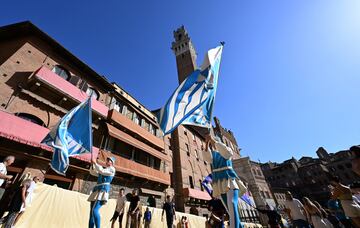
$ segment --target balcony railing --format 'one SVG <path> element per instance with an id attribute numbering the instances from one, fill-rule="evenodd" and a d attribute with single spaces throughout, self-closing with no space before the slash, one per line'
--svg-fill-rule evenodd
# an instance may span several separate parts
<path id="1" fill-rule="evenodd" d="M 113 121 L 127 129 L 133 133 L 141 137 L 153 145 L 162 150 L 164 150 L 164 143 L 163 139 L 157 137 L 146 130 L 131 120 L 114 109 L 113 109 L 109 111 L 108 119 L 109 119 Z"/>
<path id="2" fill-rule="evenodd" d="M 149 180 L 161 183 L 168 185 L 170 185 L 170 177 L 169 173 L 166 173 L 149 167 L 138 163 L 134 161 L 130 160 L 114 154 L 110 152 L 102 150 L 99 150 L 99 154 L 98 158 L 105 161 L 106 157 L 112 156 L 116 158 L 115 164 L 114 166 L 118 172 L 120 172 L 143 178 Z"/>

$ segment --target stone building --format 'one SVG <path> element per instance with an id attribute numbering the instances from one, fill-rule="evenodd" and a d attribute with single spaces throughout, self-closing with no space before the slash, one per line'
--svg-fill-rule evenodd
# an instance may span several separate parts
<path id="1" fill-rule="evenodd" d="M 216 117 L 214 117 L 214 120 L 215 126 L 213 127 L 214 133 L 217 136 L 228 146 L 234 151 L 233 160 L 240 158 L 240 150 L 241 150 L 238 145 L 235 137 L 232 131 L 225 128 L 221 125 L 220 120 Z"/>
<path id="2" fill-rule="evenodd" d="M 258 162 L 251 161 L 249 157 L 242 157 L 233 161 L 233 165 L 234 169 L 241 179 L 245 180 L 248 186 L 248 188 L 251 193 L 255 203 L 258 208 L 266 209 L 266 204 L 274 208 L 277 206 L 274 200 L 273 195 L 267 182 L 262 172 L 261 168 L 261 164 L 257 163 Z M 267 224 L 267 219 L 265 215 L 261 214 L 259 215 L 262 224 Z"/>
<path id="3" fill-rule="evenodd" d="M 155 195 L 158 201 L 162 201 L 170 184 L 170 173 L 172 169 L 172 161 L 169 155 L 171 151 L 165 147 L 165 142 L 159 131 L 154 115 L 124 90 L 96 72 L 53 39 L 30 22 L 22 22 L 0 28 L 0 160 L 8 155 L 16 155 L 16 161 L 9 169 L 9 174 L 14 175 L 13 183 L 18 181 L 22 175 L 29 173 L 40 177 L 45 183 L 54 184 L 63 188 L 88 193 L 95 183 L 95 179 L 89 175 L 90 155 L 83 155 L 70 159 L 70 167 L 67 172 L 66 176 L 59 176 L 49 168 L 49 162 L 52 156 L 52 148 L 41 144 L 41 141 L 64 114 L 84 100 L 92 93 L 93 124 L 93 153 L 97 154 L 100 161 L 104 161 L 107 156 L 115 156 L 117 160 L 115 164 L 116 173 L 111 194 L 114 198 L 120 186 L 131 188 L 141 185 L 141 194 L 145 201 L 147 195 Z"/>
<path id="4" fill-rule="evenodd" d="M 353 173 L 352 168 L 352 161 L 356 156 L 349 150 L 345 150 L 334 153 L 329 153 L 321 146 L 317 151 L 318 158 L 304 157 L 298 160 L 294 158 L 291 159 L 279 164 L 269 162 L 261 165 L 264 174 L 273 191 L 274 192 L 279 193 L 279 197 L 286 191 L 291 191 L 295 197 L 300 198 L 306 196 L 316 200 L 321 203 L 325 203 L 329 199 L 330 195 L 329 188 L 328 189 L 330 175 L 334 175 L 339 176 L 342 182 L 343 183 L 348 185 L 355 181 L 359 181 L 360 177 Z"/>

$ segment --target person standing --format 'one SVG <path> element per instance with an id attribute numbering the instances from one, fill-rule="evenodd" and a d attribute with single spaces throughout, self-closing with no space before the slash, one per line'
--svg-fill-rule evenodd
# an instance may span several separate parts
<path id="1" fill-rule="evenodd" d="M 353 227 L 349 218 L 345 216 L 344 212 L 342 209 L 340 204 L 337 199 L 329 199 L 327 203 L 327 207 L 329 208 L 330 213 L 334 215 L 337 218 L 344 228 L 351 228 Z M 332 192 L 332 189 L 331 190 Z"/>
<path id="2" fill-rule="evenodd" d="M 272 210 L 269 205 L 266 205 L 266 209 L 265 210 L 256 208 L 259 212 L 267 215 L 268 219 L 268 224 L 270 227 L 271 228 L 280 228 L 282 223 L 281 219 L 281 215 L 275 210 Z"/>
<path id="3" fill-rule="evenodd" d="M 89 228 L 94 228 L 92 227 L 100 228 L 101 219 L 99 211 L 102 205 L 106 204 L 109 198 L 109 194 L 111 186 L 111 182 L 115 174 L 115 169 L 113 166 L 115 162 L 115 157 L 108 157 L 105 164 L 105 168 L 98 164 L 95 158 L 92 159 L 92 164 L 90 170 L 90 174 L 98 177 L 97 182 L 93 190 L 88 199 L 89 202 L 91 202 L 90 213 L 89 224 Z"/>
<path id="4" fill-rule="evenodd" d="M 39 177 L 35 176 L 30 182 L 30 185 L 28 189 L 27 188 L 26 197 L 26 205 L 30 205 L 32 201 L 32 195 L 37 183 L 40 181 Z M 14 225 L 15 226 L 18 221 L 25 211 L 25 205 L 23 204 L 15 220 Z"/>
<path id="5" fill-rule="evenodd" d="M 166 197 L 166 201 L 163 206 L 162 215 L 161 221 L 163 221 L 164 211 L 166 215 L 166 218 L 167 228 L 172 228 L 173 226 L 174 219 L 176 219 L 175 205 L 174 204 L 171 199 L 170 195 L 167 195 Z"/>
<path id="6" fill-rule="evenodd" d="M 28 179 L 28 180 L 23 181 L 22 185 L 18 187 L 17 188 L 9 206 L 9 212 L 7 216 L 3 218 L 0 219 L 0 224 L 4 224 L 4 228 L 9 228 L 13 227 L 14 222 L 17 216 L 20 211 L 21 207 L 26 207 L 26 200 L 27 192 L 30 187 L 32 181 Z"/>
<path id="7" fill-rule="evenodd" d="M 206 148 L 203 155 L 204 159 L 211 164 L 212 172 L 212 177 L 213 197 L 221 199 L 227 209 L 229 215 L 230 221 L 230 228 L 237 228 L 242 227 L 238 209 L 238 200 L 247 190 L 245 186 L 241 181 L 236 173 L 233 169 L 232 164 L 232 159 L 233 153 L 232 149 L 228 147 L 219 140 L 221 139 L 213 139 L 210 133 L 206 137 Z"/>
<path id="8" fill-rule="evenodd" d="M 151 195 L 148 197 L 147 204 L 148 202 L 148 206 L 152 207 L 156 207 L 156 201 L 153 195 Z"/>
<path id="9" fill-rule="evenodd" d="M 128 212 L 127 221 L 127 227 L 136 228 L 138 227 L 138 220 L 140 208 L 140 198 L 138 195 L 138 189 L 134 188 L 136 189 L 133 189 L 132 194 L 130 198 L 130 204 Z"/>
<path id="10" fill-rule="evenodd" d="M 207 226 L 205 227 L 218 228 L 224 228 L 225 226 L 224 221 L 225 223 L 225 216 L 227 213 L 225 208 L 221 200 L 216 198 L 212 198 L 208 203 L 208 209 L 211 213 L 207 222 Z"/>
<path id="11" fill-rule="evenodd" d="M 125 192 L 124 188 L 121 188 L 119 192 L 119 195 L 117 201 L 116 207 L 113 215 L 110 221 L 112 222 L 111 227 L 114 228 L 115 226 L 116 219 L 118 218 L 119 223 L 119 227 L 121 228 L 122 226 L 122 221 L 124 212 L 125 204 L 127 200 L 126 199 Z"/>
<path id="12" fill-rule="evenodd" d="M 315 228 L 333 228 L 331 224 L 330 224 L 331 226 L 324 221 L 321 211 L 317 208 L 315 204 L 306 197 L 303 198 L 304 206 L 305 210 L 309 218 L 309 220 L 313 226 Z"/>
<path id="13" fill-rule="evenodd" d="M 293 198 L 292 194 L 288 191 L 285 194 L 286 199 L 285 204 L 285 211 L 288 215 L 293 224 L 294 228 L 309 228 L 310 226 L 306 218 L 306 213 L 303 204 L 297 199 Z"/>
<path id="14" fill-rule="evenodd" d="M 151 221 L 152 217 L 151 210 L 150 212 L 149 207 L 147 207 L 145 212 L 144 215 L 144 219 L 143 217 L 144 223 L 144 227 L 146 228 L 150 228 Z"/>
<path id="15" fill-rule="evenodd" d="M 360 228 L 360 205 L 353 196 L 350 188 L 340 183 L 340 179 L 336 176 L 332 176 L 330 179 L 330 183 L 334 188 L 331 194 L 331 198 L 334 199 L 339 199 L 342 207 L 346 216 L 350 218 L 355 227 L 359 227 Z"/>
<path id="16" fill-rule="evenodd" d="M 1 187 L 3 185 L 5 181 L 11 180 L 13 176 L 11 175 L 7 175 L 7 167 L 13 164 L 15 160 L 15 157 L 13 156 L 7 156 L 0 164 L 0 199 L 1 199 L 5 191 L 5 188 Z"/>

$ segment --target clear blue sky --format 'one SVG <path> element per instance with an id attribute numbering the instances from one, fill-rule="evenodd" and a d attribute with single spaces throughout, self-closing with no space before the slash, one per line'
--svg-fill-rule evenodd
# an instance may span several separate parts
<path id="1" fill-rule="evenodd" d="M 242 150 L 242 154 L 249 156 L 254 160 L 269 161 L 282 161 L 292 156 L 299 158 L 303 155 L 314 156 L 317 148 L 322 146 L 332 153 L 349 147 L 360 142 L 360 1 L 311 0 L 293 1 L 259 1 L 255 0 L 229 1 L 128 1 L 111 0 L 107 1 L 80 1 L 6 1 L 2 3 L 0 25 L 26 20 L 30 20 L 102 75 L 118 83 L 150 109 L 155 109 L 163 105 L 166 99 L 177 85 L 177 77 L 175 59 L 170 47 L 173 38 L 172 31 L 182 24 L 186 26 L 198 53 L 198 60 L 200 64 L 206 50 L 215 46 L 221 41 L 227 42 L 224 50 L 214 114 L 218 116 L 225 127 L 232 129 Z"/>

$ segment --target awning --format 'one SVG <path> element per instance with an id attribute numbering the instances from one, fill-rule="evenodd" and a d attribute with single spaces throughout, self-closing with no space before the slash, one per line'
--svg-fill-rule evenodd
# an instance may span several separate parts
<path id="1" fill-rule="evenodd" d="M 185 197 L 187 197 L 203 200 L 207 200 L 205 201 L 211 200 L 211 199 L 210 195 L 206 192 L 195 189 L 189 188 L 183 188 L 183 193 Z"/>
<path id="2" fill-rule="evenodd" d="M 44 83 L 50 87 L 53 87 L 55 90 L 60 91 L 67 96 L 79 102 L 82 102 L 88 98 L 88 95 L 84 92 L 69 82 L 57 75 L 46 67 L 41 67 L 40 69 L 35 72 L 34 77 L 38 80 Z M 108 107 L 104 105 L 104 104 L 93 98 L 92 99 L 92 109 L 101 115 L 105 117 L 107 117 L 108 111 Z"/>
<path id="3" fill-rule="evenodd" d="M 162 160 L 169 161 L 171 161 L 170 160 L 167 155 L 157 150 L 142 142 L 128 134 L 122 131 L 107 123 L 107 127 L 109 131 L 109 135 L 118 139 L 137 148 L 142 150 Z"/>
<path id="4" fill-rule="evenodd" d="M 53 148 L 45 144 L 42 144 L 41 142 L 49 132 L 50 130 L 46 128 L 31 122 L 18 117 L 12 114 L 0 110 L 0 137 L 6 138 L 13 141 L 39 148 L 52 152 Z M 88 162 L 91 162 L 91 153 L 75 156 L 75 158 Z M 93 146 L 93 153 L 97 156 L 99 149 Z"/>

